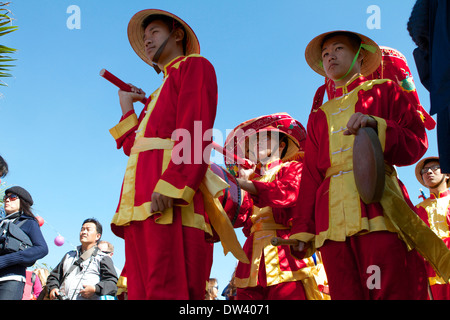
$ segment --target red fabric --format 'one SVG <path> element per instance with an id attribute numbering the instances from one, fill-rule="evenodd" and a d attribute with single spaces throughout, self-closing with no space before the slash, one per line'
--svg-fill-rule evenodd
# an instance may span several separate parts
<path id="1" fill-rule="evenodd" d="M 236 300 L 307 300 L 304 287 L 302 281 L 295 281 L 291 282 L 287 282 L 278 284 L 273 286 L 265 287 L 258 286 L 256 287 L 241 288 L 237 288 L 237 293 Z"/>
<path id="2" fill-rule="evenodd" d="M 166 66 L 167 78 L 145 128 L 144 137 L 172 138 L 172 135 L 178 128 L 189 134 L 190 142 L 182 138 L 174 137 L 176 141 L 174 147 L 184 151 L 182 163 L 170 162 L 167 168 L 162 174 L 163 150 L 152 150 L 140 152 L 137 161 L 134 206 L 138 207 L 145 203 L 151 202 L 151 196 L 159 180 L 163 180 L 179 190 L 188 187 L 196 191 L 192 200 L 195 214 L 202 215 L 208 224 L 208 218 L 204 208 L 203 197 L 198 188 L 208 167 L 209 156 L 203 159 L 203 151 L 211 142 L 203 138 L 204 132 L 213 128 L 216 113 L 217 99 L 217 81 L 213 66 L 204 57 L 179 57 Z M 212 262 L 212 246 L 205 242 L 205 232 L 199 229 L 182 226 L 180 207 L 176 206 L 173 212 L 173 223 L 169 226 L 154 223 L 155 215 L 143 221 L 132 221 L 129 226 L 119 226 L 111 224 L 112 231 L 118 236 L 125 239 L 128 294 L 128 299 L 204 299 L 205 288 Z M 123 148 L 124 154 L 129 155 L 136 137 L 137 124 L 116 140 L 118 148 Z M 186 205 L 185 201 L 181 199 L 174 199 L 175 205 Z M 145 118 L 145 107 L 138 118 L 139 124 Z M 134 110 L 123 116 L 121 121 L 134 114 Z M 185 147 L 180 148 L 180 142 Z"/>
<path id="3" fill-rule="evenodd" d="M 290 227 L 292 218 L 291 208 L 297 203 L 303 164 L 299 162 L 292 161 L 283 164 L 281 168 L 272 182 L 252 181 L 258 191 L 258 196 L 250 196 L 246 193 L 240 213 L 234 227 L 239 227 L 243 226 L 243 232 L 247 238 L 243 247 L 250 261 L 252 260 L 254 244 L 255 238 L 255 233 L 250 232 L 253 225 L 252 218 L 256 219 L 253 215 L 253 205 L 261 208 L 269 206 L 272 208 L 272 212 L 275 223 Z M 306 263 L 302 260 L 295 259 L 290 253 L 290 246 L 278 246 L 278 251 L 279 267 L 281 271 L 296 271 L 305 267 Z M 264 296 L 270 296 L 270 290 L 262 289 L 267 287 L 264 252 L 259 253 L 255 253 L 257 257 L 260 257 L 259 266 L 258 284 L 257 289 L 251 290 L 252 295 L 259 291 L 264 292 Z M 257 276 L 250 274 L 251 268 L 251 264 L 246 264 L 239 262 L 236 271 L 236 277 L 243 279 Z M 290 229 L 284 230 L 276 230 L 276 236 L 286 239 L 290 236 Z M 290 296 L 282 296 L 286 299 L 290 299 Z M 301 282 L 295 281 L 301 283 L 293 286 L 302 286 Z M 279 289 L 273 289 L 275 293 Z"/>
<path id="4" fill-rule="evenodd" d="M 160 179 L 165 181 L 179 189 L 187 187 L 197 191 L 209 165 L 203 160 L 203 151 L 212 142 L 203 138 L 204 132 L 213 128 L 216 113 L 217 101 L 217 81 L 213 66 L 204 57 L 189 57 L 180 63 L 179 67 L 172 67 L 186 57 L 179 57 L 166 67 L 168 76 L 145 128 L 144 137 L 170 138 L 177 128 L 182 133 L 190 133 L 190 143 L 182 138 L 175 142 L 174 149 L 178 150 L 189 151 L 182 154 L 183 162 L 176 164 L 172 161 L 162 175 L 161 170 L 164 150 L 158 150 L 145 151 L 139 154 L 136 171 L 135 193 L 134 206 L 138 206 L 151 201 L 151 196 L 156 185 Z M 118 148 L 123 148 L 124 153 L 129 156 L 135 140 L 138 124 L 121 137 L 116 140 Z M 112 224 L 112 230 L 116 235 L 121 236 L 121 228 Z M 199 208 L 196 203 L 194 212 L 205 215 L 204 208 Z M 140 124 L 146 115 L 144 107 L 138 119 Z M 186 205 L 185 201 L 175 198 L 175 204 Z M 122 117 L 121 121 L 135 112 L 131 111 Z M 208 155 L 205 160 L 210 160 Z M 200 200 L 199 205 L 204 202 Z M 181 148 L 180 143 L 185 147 Z"/>
<path id="5" fill-rule="evenodd" d="M 327 241 L 320 249 L 328 281 L 332 300 L 363 300 L 367 299 L 378 300 L 423 300 L 428 298 L 425 263 L 415 250 L 408 252 L 404 243 L 393 233 L 381 231 L 347 238 L 346 242 Z M 374 269 L 369 269 L 370 265 L 380 267 L 379 272 L 380 287 L 369 289 L 368 283 L 372 285 L 376 284 Z"/>
<path id="6" fill-rule="evenodd" d="M 384 156 L 385 162 L 391 165 L 402 166 L 410 165 L 418 161 L 427 150 L 428 142 L 423 124 L 413 105 L 408 98 L 394 82 L 388 81 L 383 83 L 374 85 L 373 89 L 367 91 L 361 90 L 358 94 L 358 100 L 355 106 L 355 111 L 385 119 L 387 124 Z M 302 196 L 301 203 L 294 211 L 292 234 L 305 232 L 318 235 L 319 233 L 328 229 L 329 217 L 329 207 L 328 192 L 330 179 L 325 179 L 327 169 L 331 166 L 330 159 L 328 123 L 325 113 L 320 109 L 310 114 L 307 131 L 308 132 L 300 191 Z M 377 203 L 366 205 L 361 200 L 361 216 L 370 218 L 383 215 L 381 205 Z M 348 85 L 349 92 L 367 80 L 363 76 Z M 343 95 L 342 89 L 338 88 L 335 95 L 339 97 Z M 403 189 L 404 199 L 409 198 Z M 411 203 L 407 201 L 410 206 L 414 208 Z"/>
<path id="7" fill-rule="evenodd" d="M 420 102 L 414 82 L 412 74 L 405 57 L 398 50 L 387 47 L 381 47 L 382 55 L 382 62 L 378 68 L 371 75 L 367 77 L 368 80 L 379 79 L 389 79 L 398 84 L 414 103 L 418 112 L 424 117 L 424 124 L 427 129 L 430 130 L 434 129 L 436 125 L 435 121 L 423 107 Z M 336 92 L 335 84 L 331 79 L 325 78 L 325 84 L 317 90 L 313 105 L 313 109 L 320 107 L 322 103 L 325 87 L 327 93 L 328 99 L 334 99 Z"/>
<path id="8" fill-rule="evenodd" d="M 128 300 L 203 300 L 205 296 L 206 281 L 208 280 L 211 267 L 212 251 L 211 244 L 204 242 L 204 232 L 199 229 L 181 226 L 180 212 L 177 207 L 174 213 L 174 223 L 170 225 L 157 225 L 151 218 L 141 222 L 132 222 L 130 226 L 125 229 L 125 244 L 128 292 Z"/>
<path id="9" fill-rule="evenodd" d="M 430 227 L 430 222 L 429 215 L 425 207 L 429 208 L 430 207 L 435 209 L 440 205 L 437 203 L 437 199 L 445 198 L 445 197 L 449 198 L 450 190 L 445 190 L 437 196 L 435 194 L 431 193 L 429 198 L 423 201 L 416 206 L 416 212 L 421 219 Z M 450 284 L 431 284 L 431 288 L 433 299 L 438 300 L 450 300 Z M 432 279 L 438 277 L 435 271 L 429 263 L 426 263 L 428 277 Z M 446 219 L 447 225 L 450 226 L 450 202 L 444 203 L 439 204 L 447 208 Z M 450 248 L 450 237 L 443 237 L 442 239 L 448 248 Z"/>
<path id="10" fill-rule="evenodd" d="M 450 284 L 436 284 L 431 286 L 431 291 L 433 296 L 433 300 L 450 300 Z"/>

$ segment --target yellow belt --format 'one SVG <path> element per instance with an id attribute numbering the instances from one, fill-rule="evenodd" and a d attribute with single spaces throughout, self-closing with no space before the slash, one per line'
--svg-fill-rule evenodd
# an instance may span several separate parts
<path id="1" fill-rule="evenodd" d="M 174 145 L 174 141 L 168 139 L 156 138 L 148 138 L 143 137 L 136 139 L 136 140 L 131 150 L 131 154 L 136 154 L 140 152 L 159 149 L 168 150 L 172 149 Z"/>
<path id="2" fill-rule="evenodd" d="M 209 168 L 208 169 L 198 189 L 202 192 L 206 212 L 212 225 L 219 236 L 225 255 L 230 252 L 240 261 L 248 264 L 249 261 L 238 240 L 233 227 L 219 199 L 222 194 L 222 190 L 230 186 Z M 168 139 L 139 137 L 135 142 L 131 150 L 131 154 L 136 154 L 143 151 L 163 149 L 166 150 L 171 150 L 174 145 L 174 141 Z"/>

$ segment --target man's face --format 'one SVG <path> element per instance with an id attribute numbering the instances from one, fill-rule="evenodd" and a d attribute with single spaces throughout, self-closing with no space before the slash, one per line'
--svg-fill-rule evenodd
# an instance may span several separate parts
<path id="1" fill-rule="evenodd" d="M 144 39 L 145 50 L 148 58 L 153 61 L 153 58 L 158 49 L 167 38 L 170 34 L 169 29 L 165 23 L 159 20 L 155 20 L 149 24 L 146 28 L 144 32 Z"/>
<path id="2" fill-rule="evenodd" d="M 80 232 L 80 242 L 83 244 L 91 244 L 97 242 L 100 238 L 101 235 L 97 232 L 96 226 L 93 222 L 89 222 L 84 224 L 83 225 Z"/>
<path id="3" fill-rule="evenodd" d="M 334 80 L 338 80 L 346 74 L 350 67 L 357 51 L 352 45 L 351 41 L 346 36 L 342 35 L 338 35 L 329 39 L 323 44 L 322 49 L 322 54 L 323 64 L 324 70 L 328 78 Z M 360 64 L 356 62 L 353 68 L 355 72 L 360 72 Z M 349 74 L 354 74 L 354 71 Z"/>
<path id="4" fill-rule="evenodd" d="M 431 161 L 427 163 L 426 163 L 422 169 L 422 177 L 424 182 L 427 187 L 432 188 L 436 187 L 442 182 L 444 177 L 446 177 L 446 175 L 441 172 L 440 168 L 436 168 L 440 166 L 438 161 Z"/>

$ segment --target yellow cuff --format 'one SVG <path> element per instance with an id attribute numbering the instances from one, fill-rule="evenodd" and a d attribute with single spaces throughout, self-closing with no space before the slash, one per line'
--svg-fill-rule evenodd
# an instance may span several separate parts
<path id="1" fill-rule="evenodd" d="M 175 199 L 181 199 L 189 203 L 191 202 L 194 196 L 195 192 L 196 191 L 187 186 L 186 185 L 183 189 L 179 189 L 175 187 L 171 184 L 164 180 L 160 179 L 155 187 L 154 192 L 156 192 Z"/>
<path id="2" fill-rule="evenodd" d="M 382 118 L 374 116 L 372 116 L 377 122 L 377 127 L 378 135 L 381 145 L 383 152 L 385 151 L 386 134 L 387 126 L 386 120 Z"/>
<path id="3" fill-rule="evenodd" d="M 109 130 L 109 131 L 115 140 L 119 139 L 121 137 L 127 132 L 134 127 L 138 125 L 138 120 L 137 115 L 134 113 L 129 116 L 121 121 L 115 126 Z"/>

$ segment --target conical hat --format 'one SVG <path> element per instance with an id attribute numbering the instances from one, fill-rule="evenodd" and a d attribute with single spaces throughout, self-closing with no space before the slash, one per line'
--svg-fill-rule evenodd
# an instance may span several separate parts
<path id="1" fill-rule="evenodd" d="M 417 163 L 415 168 L 415 172 L 416 178 L 422 185 L 428 188 L 428 186 L 424 184 L 423 178 L 421 172 L 425 163 L 426 162 L 434 160 L 439 162 L 439 157 L 433 156 L 429 157 L 424 158 Z M 447 181 L 447 187 L 450 187 L 450 179 L 448 180 Z"/>
<path id="2" fill-rule="evenodd" d="M 145 47 L 143 39 L 144 37 L 144 30 L 142 26 L 143 21 L 148 17 L 152 15 L 162 15 L 170 17 L 174 19 L 180 23 L 184 28 L 187 37 L 186 48 L 186 55 L 195 54 L 200 54 L 200 45 L 197 37 L 194 32 L 187 23 L 175 15 L 171 13 L 162 10 L 156 9 L 148 9 L 137 12 L 131 19 L 128 25 L 128 38 L 131 45 L 134 50 L 139 57 L 149 65 L 153 66 L 152 62 L 147 56 L 145 51 Z"/>
<path id="3" fill-rule="evenodd" d="M 352 33 L 356 35 L 361 39 L 362 43 L 371 46 L 375 48 L 375 53 L 366 50 L 366 55 L 364 58 L 363 63 L 361 67 L 361 72 L 363 76 L 367 76 L 373 73 L 379 66 L 381 62 L 382 55 L 381 51 L 379 47 L 374 41 L 367 37 L 361 34 L 355 32 L 340 30 L 335 31 L 327 32 L 320 35 L 311 40 L 307 46 L 305 52 L 305 57 L 308 64 L 314 71 L 323 76 L 326 77 L 326 74 L 323 68 L 322 61 L 322 46 L 324 38 L 327 36 L 334 33 L 341 32 Z"/>
<path id="4" fill-rule="evenodd" d="M 248 145 L 246 147 L 246 143 L 251 135 L 263 131 L 276 131 L 284 133 L 291 141 L 288 145 L 288 149 L 285 155 L 281 160 L 286 161 L 292 160 L 298 157 L 299 153 L 303 154 L 306 135 L 306 131 L 300 122 L 296 120 L 286 113 L 275 113 L 277 114 L 266 115 L 255 118 L 244 122 L 237 126 L 227 137 L 224 147 L 227 150 L 241 157 L 246 157 Z M 225 158 L 225 162 L 228 163 L 229 159 Z"/>

